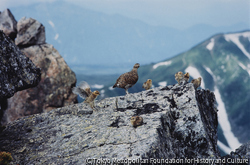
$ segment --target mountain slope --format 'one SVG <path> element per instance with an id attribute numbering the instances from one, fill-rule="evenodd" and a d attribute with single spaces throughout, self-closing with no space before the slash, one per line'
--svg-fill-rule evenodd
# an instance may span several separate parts
<path id="1" fill-rule="evenodd" d="M 112 74 L 121 73 L 127 70 L 137 62 L 141 64 L 146 64 L 152 62 L 156 62 L 170 57 L 186 50 L 206 38 L 216 33 L 221 32 L 240 30 L 248 27 L 240 24 L 236 26 L 222 27 L 213 27 L 206 25 L 202 25 L 202 30 L 198 25 L 182 31 L 168 27 L 158 26 L 151 26 L 139 20 L 130 19 L 120 15 L 110 15 L 82 8 L 63 1 L 58 1 L 51 3 L 40 3 L 20 8 L 10 8 L 17 20 L 24 16 L 34 18 L 43 24 L 46 28 L 46 41 L 54 46 L 58 50 L 72 70 L 77 73 L 92 74 Z"/>
<path id="2" fill-rule="evenodd" d="M 225 34 L 219 34 L 214 36 L 192 48 L 186 52 L 182 53 L 177 56 L 162 62 L 143 66 L 138 69 L 139 75 L 139 79 L 137 84 L 128 91 L 131 92 L 137 92 L 142 90 L 141 86 L 148 78 L 153 79 L 153 86 L 177 84 L 174 78 L 174 74 L 178 71 L 189 72 L 191 76 L 190 81 L 194 78 L 202 77 L 202 81 L 201 88 L 205 88 L 214 91 L 218 103 L 219 123 L 220 125 L 219 130 L 223 131 L 219 133 L 219 140 L 231 150 L 239 147 L 240 143 L 247 142 L 250 138 L 250 124 L 249 120 L 250 98 L 250 31 L 246 31 L 244 32 Z M 120 95 L 124 95 L 125 93 L 123 89 L 110 89 L 111 84 L 103 89 L 102 89 L 105 94 L 109 96 Z"/>

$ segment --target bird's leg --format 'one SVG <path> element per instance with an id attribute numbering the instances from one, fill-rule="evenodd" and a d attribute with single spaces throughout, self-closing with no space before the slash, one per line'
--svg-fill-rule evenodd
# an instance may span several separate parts
<path id="1" fill-rule="evenodd" d="M 89 104 L 92 110 L 93 109 L 95 112 L 96 110 L 94 104 L 94 100 L 93 102 L 90 102 Z"/>
<path id="2" fill-rule="evenodd" d="M 125 89 L 126 95 L 129 94 L 128 89 Z"/>

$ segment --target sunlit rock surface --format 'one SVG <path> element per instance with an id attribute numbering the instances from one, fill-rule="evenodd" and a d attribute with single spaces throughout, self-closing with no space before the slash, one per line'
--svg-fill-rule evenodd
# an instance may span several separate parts
<path id="1" fill-rule="evenodd" d="M 0 134 L 0 149 L 11 153 L 14 159 L 13 163 L 26 164 L 85 164 L 87 158 L 127 159 L 170 158 L 207 158 L 214 159 L 219 158 L 217 143 L 217 110 L 215 107 L 215 98 L 213 93 L 207 90 L 201 90 L 195 91 L 192 84 L 190 83 L 183 86 L 171 86 L 155 88 L 147 91 L 122 96 L 107 98 L 96 102 L 96 107 L 97 111 L 93 111 L 84 103 L 76 104 L 52 110 L 46 113 L 39 114 L 25 117 L 7 125 L 6 129 Z M 142 126 L 135 128 L 131 126 L 130 119 L 133 115 L 138 115 L 142 117 L 144 122 Z"/>

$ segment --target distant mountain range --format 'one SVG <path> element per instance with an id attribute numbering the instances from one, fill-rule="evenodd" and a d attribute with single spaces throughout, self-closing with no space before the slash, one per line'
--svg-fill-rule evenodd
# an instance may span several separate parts
<path id="1" fill-rule="evenodd" d="M 132 19 L 119 15 L 110 15 L 82 8 L 63 1 L 57 1 L 52 3 L 40 3 L 20 8 L 9 8 L 17 20 L 24 16 L 33 18 L 39 21 L 45 26 L 46 34 L 46 41 L 54 46 L 58 50 L 72 70 L 77 73 L 88 74 L 112 74 L 121 73 L 131 68 L 134 63 L 147 64 L 160 61 L 164 59 L 172 57 L 177 54 L 185 51 L 203 40 L 217 33 L 244 30 L 250 27 L 242 23 L 226 27 L 214 27 L 202 24 L 194 26 L 185 30 L 180 30 L 168 27 L 158 26 L 151 26 L 139 20 Z"/>
<path id="2" fill-rule="evenodd" d="M 174 57 L 161 62 L 142 66 L 138 69 L 139 79 L 136 85 L 128 90 L 132 93 L 142 91 L 142 83 L 151 78 L 155 87 L 160 86 L 172 85 L 177 83 L 174 78 L 174 74 L 179 71 L 185 72 L 189 72 L 191 76 L 190 81 L 194 78 L 202 77 L 202 81 L 201 88 L 214 91 L 218 105 L 219 133 L 219 140 L 218 145 L 222 148 L 224 152 L 229 152 L 238 147 L 240 143 L 244 143 L 250 140 L 250 123 L 249 119 L 250 105 L 250 31 L 244 31 L 244 32 L 221 34 L 215 35 L 197 45 L 189 50 Z M 98 89 L 102 94 L 99 98 L 110 96 L 125 95 L 125 91 L 122 89 L 113 89 L 112 86 L 118 77 L 113 76 L 113 78 L 110 83 L 106 82 L 104 86 Z M 101 80 L 94 82 L 101 85 Z M 92 87 L 96 87 L 92 83 Z M 88 81 L 87 76 L 85 80 Z M 80 82 L 82 79 L 78 79 Z"/>

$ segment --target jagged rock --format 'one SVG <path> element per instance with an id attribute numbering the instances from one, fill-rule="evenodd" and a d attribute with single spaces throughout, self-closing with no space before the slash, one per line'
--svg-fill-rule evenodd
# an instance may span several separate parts
<path id="1" fill-rule="evenodd" d="M 230 155 L 227 155 L 223 157 L 223 158 L 227 160 L 227 164 L 238 164 L 236 163 L 241 164 L 247 164 L 249 165 L 250 161 L 250 141 L 248 141 L 248 142 L 242 145 L 237 149 L 236 148 L 235 152 L 231 152 Z"/>
<path id="2" fill-rule="evenodd" d="M 0 29 L 0 108 L 1 114 L 4 106 L 6 109 L 6 99 L 13 96 L 15 92 L 36 86 L 39 82 L 41 77 L 40 68 L 37 68 L 32 62 L 29 58 L 27 58 L 13 42 L 9 37 L 7 37 Z"/>
<path id="3" fill-rule="evenodd" d="M 44 113 L 25 117 L 7 125 L 6 129 L 0 134 L 0 150 L 10 152 L 14 159 L 13 164 L 86 164 L 87 161 L 93 162 L 93 158 L 99 159 L 100 158 L 111 161 L 115 159 L 143 159 L 156 158 L 165 159 L 178 158 L 185 161 L 185 158 L 205 158 L 214 159 L 219 158 L 217 143 L 217 110 L 215 107 L 215 97 L 213 93 L 207 90 L 203 90 L 195 92 L 193 85 L 189 84 L 182 86 L 174 86 L 160 87 L 138 93 L 115 97 L 107 98 L 96 102 L 96 112 L 84 103 L 76 104 L 60 108 Z M 130 119 L 133 115 L 138 115 L 143 117 L 144 124 L 135 128 L 131 126 Z"/>
<path id="4" fill-rule="evenodd" d="M 36 45 L 21 49 L 22 51 L 28 58 L 30 58 L 37 67 L 41 68 L 41 79 L 40 83 L 36 87 L 22 91 L 16 93 L 12 98 L 8 99 L 8 107 L 4 115 L 2 123 L 5 124 L 18 118 L 29 115 L 51 110 L 52 109 L 69 105 L 77 102 L 77 95 L 73 94 L 71 89 L 76 83 L 76 78 L 74 72 L 71 70 L 62 57 L 58 52 L 52 45 L 48 44 L 41 45 Z"/>
<path id="5" fill-rule="evenodd" d="M 45 44 L 45 28 L 41 23 L 34 19 L 24 17 L 20 19 L 17 24 L 17 37 L 15 41 L 16 45 L 21 46 L 27 46 L 34 45 Z"/>
<path id="6" fill-rule="evenodd" d="M 14 40 L 17 34 L 17 22 L 12 14 L 9 9 L 5 9 L 2 13 L 0 11 L 0 30 L 1 30 L 8 36 L 13 40 Z"/>

